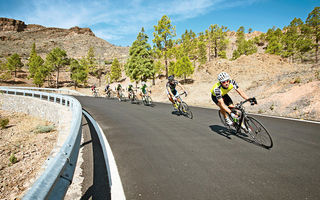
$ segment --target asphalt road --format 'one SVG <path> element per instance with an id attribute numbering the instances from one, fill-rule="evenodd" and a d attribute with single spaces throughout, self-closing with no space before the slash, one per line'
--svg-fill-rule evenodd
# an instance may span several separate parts
<path id="1" fill-rule="evenodd" d="M 216 110 L 192 107 L 194 119 L 190 119 L 172 114 L 172 107 L 168 104 L 156 103 L 154 107 L 132 104 L 115 100 L 108 100 L 104 98 L 76 97 L 87 111 L 92 115 L 102 128 L 110 144 L 116 161 L 127 200 L 140 199 L 149 200 L 164 199 L 168 200 L 205 199 L 312 199 L 320 199 L 320 124 L 314 124 L 302 122 L 256 116 L 267 128 L 271 134 L 274 142 L 273 148 L 269 150 L 253 144 L 235 135 L 225 135 Z"/>

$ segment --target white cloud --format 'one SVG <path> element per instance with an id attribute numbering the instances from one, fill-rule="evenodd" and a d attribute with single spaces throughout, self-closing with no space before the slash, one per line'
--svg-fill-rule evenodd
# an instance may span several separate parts
<path id="1" fill-rule="evenodd" d="M 164 15 L 168 15 L 172 21 L 181 21 L 208 13 L 218 8 L 231 7 L 248 4 L 260 0 L 172 0 L 174 1 L 166 0 L 161 1 L 155 0 L 99 0 L 58 0 L 54 1 L 46 0 L 42 1 L 34 0 L 30 2 L 28 10 L 21 19 L 25 19 L 28 24 L 32 23 L 52 27 L 70 28 L 74 26 L 87 27 L 93 27 L 94 31 L 96 35 L 105 39 L 115 40 L 120 39 L 129 34 L 137 34 L 143 26 L 147 30 L 151 30 L 156 23 Z"/>

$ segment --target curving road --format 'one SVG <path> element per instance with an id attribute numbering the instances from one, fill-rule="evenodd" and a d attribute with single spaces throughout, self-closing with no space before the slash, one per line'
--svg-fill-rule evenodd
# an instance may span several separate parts
<path id="1" fill-rule="evenodd" d="M 169 104 L 156 103 L 154 107 L 150 107 L 101 98 L 81 97 L 76 97 L 87 111 L 92 115 L 102 128 L 110 144 L 116 161 L 126 197 L 129 200 L 139 199 L 150 200 L 156 200 L 219 199 L 320 199 L 320 124 L 307 123 L 303 122 L 261 117 L 256 117 L 270 130 L 275 146 L 270 150 L 265 149 L 248 142 L 241 138 L 233 135 L 225 135 L 217 114 L 217 110 L 191 107 L 194 114 L 194 120 L 172 114 L 172 108 Z"/>

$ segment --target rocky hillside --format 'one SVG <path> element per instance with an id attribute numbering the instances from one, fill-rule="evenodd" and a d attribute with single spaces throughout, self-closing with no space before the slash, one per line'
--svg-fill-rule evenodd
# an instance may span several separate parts
<path id="1" fill-rule="evenodd" d="M 117 57 L 121 61 L 125 61 L 128 55 L 129 47 L 121 47 L 115 46 L 102 39 L 95 36 L 91 29 L 75 27 L 69 29 L 53 28 L 49 28 L 39 25 L 31 24 L 27 25 L 22 21 L 5 18 L 0 18 L 0 58 L 4 58 L 16 53 L 17 53 L 21 56 L 23 60 L 28 59 L 32 45 L 35 41 L 37 49 L 37 53 L 44 58 L 46 54 L 56 47 L 60 47 L 66 51 L 69 57 L 76 58 L 80 58 L 86 55 L 90 46 L 94 47 L 96 57 L 101 60 L 112 60 Z"/>

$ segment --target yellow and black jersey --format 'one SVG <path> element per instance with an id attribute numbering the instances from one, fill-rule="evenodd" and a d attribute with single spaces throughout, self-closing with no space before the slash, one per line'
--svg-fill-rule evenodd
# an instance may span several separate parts
<path id="1" fill-rule="evenodd" d="M 239 88 L 237 84 L 234 80 L 230 80 L 230 83 L 228 88 L 223 88 L 220 82 L 218 82 L 212 87 L 211 92 L 214 97 L 215 95 L 217 99 L 223 98 L 221 97 L 225 95 L 229 92 L 229 91 L 233 89 L 233 88 L 237 90 Z"/>

